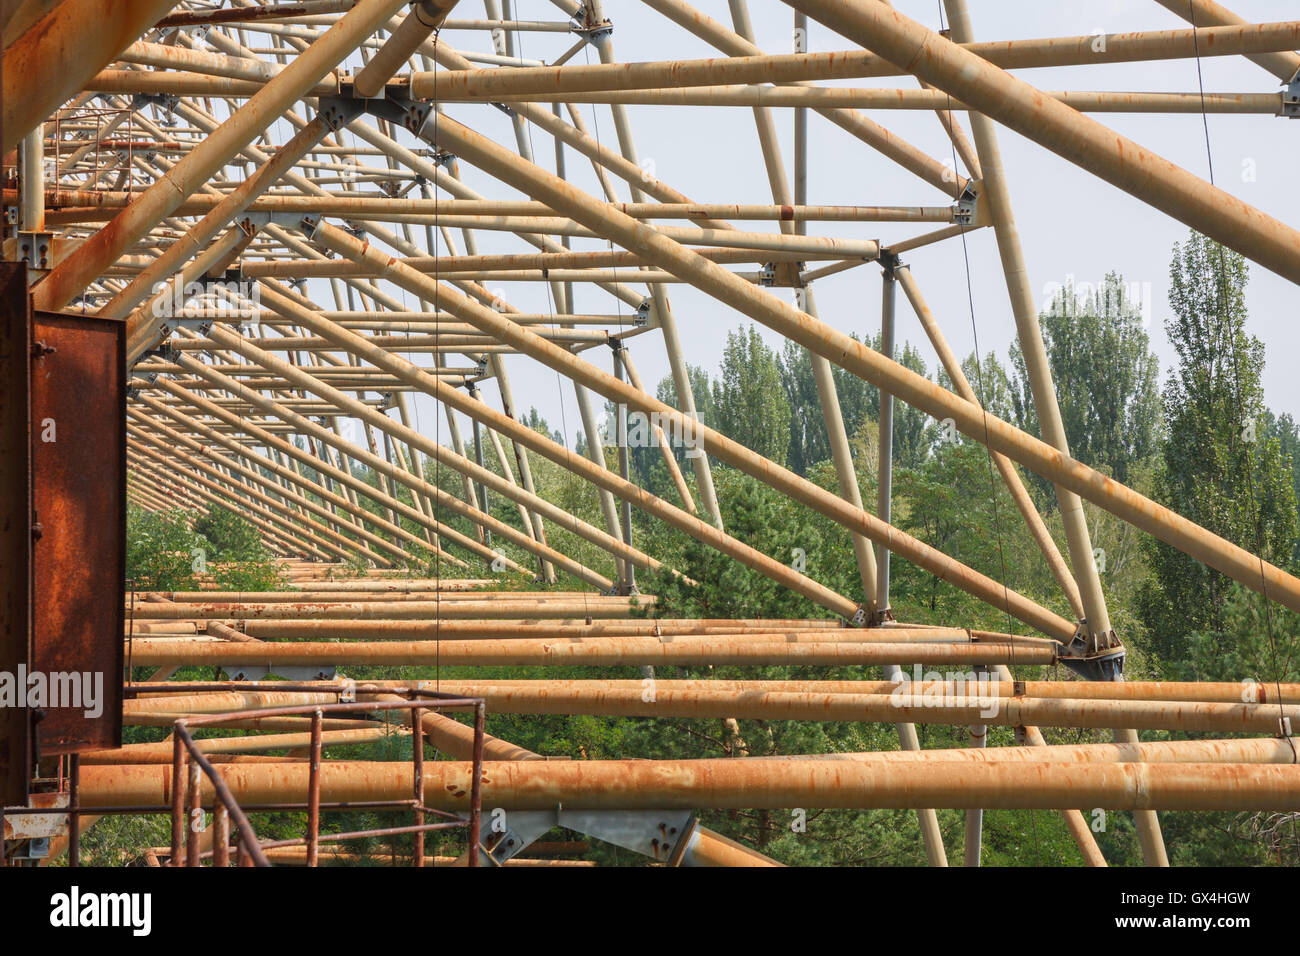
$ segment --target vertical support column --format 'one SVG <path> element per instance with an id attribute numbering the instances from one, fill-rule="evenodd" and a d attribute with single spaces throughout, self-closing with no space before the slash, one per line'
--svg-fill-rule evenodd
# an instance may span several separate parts
<path id="1" fill-rule="evenodd" d="M 554 301 L 554 311 L 563 314 L 571 314 L 575 313 L 572 281 L 563 283 L 552 283 Z M 556 175 L 562 179 L 567 179 L 565 146 L 563 140 L 558 136 L 554 136 L 554 142 Z M 572 248 L 572 238 L 568 235 L 562 235 L 560 239 L 561 246 L 567 250 Z M 561 103 L 557 102 L 552 104 L 552 111 L 557 120 L 562 121 Z"/>
<path id="2" fill-rule="evenodd" d="M 676 486 L 685 510 L 694 516 L 698 513 L 693 497 L 676 460 L 669 438 L 659 425 L 654 425 L 653 431 L 654 439 L 659 446 L 662 458 Z M 625 344 L 621 350 L 622 361 L 630 384 L 640 392 L 646 392 L 643 383 L 630 356 L 630 353 Z"/>
<path id="3" fill-rule="evenodd" d="M 858 508 L 862 508 L 861 495 L 830 362 L 822 355 L 808 352 L 841 496 Z M 753 110 L 760 145 L 774 202 L 781 205 L 804 202 L 806 198 L 792 198 L 770 109 L 758 107 Z M 863 586 L 863 609 L 869 615 L 874 615 L 877 568 L 871 541 L 862 535 L 852 534 L 851 538 Z M 752 44 L 754 35 L 746 0 L 730 0 L 730 8 L 737 34 Z M 799 129 L 796 125 L 795 165 L 796 197 L 800 188 L 806 189 L 806 169 L 800 172 L 806 159 L 806 138 L 800 146 Z M 803 311 L 815 319 L 819 318 L 811 286 L 798 290 Z M 782 220 L 779 225 L 783 234 L 805 234 L 807 223 Z M 796 15 L 796 27 L 800 22 L 800 15 Z M 804 16 L 802 22 L 805 29 L 807 21 Z M 803 187 L 798 184 L 802 175 Z"/>
<path id="4" fill-rule="evenodd" d="M 423 708 L 412 708 L 410 719 L 412 731 L 413 755 L 413 776 L 414 824 L 418 827 L 425 824 L 424 803 L 424 755 Z M 422 829 L 414 833 L 413 866 L 424 867 L 425 834 Z"/>
<path id="5" fill-rule="evenodd" d="M 602 439 L 595 414 L 590 391 L 575 381 L 573 385 L 578 406 L 583 423 L 587 446 L 587 457 L 601 468 L 606 468 Z M 617 505 L 611 492 L 601 487 L 597 491 L 608 534 L 616 539 L 621 538 L 620 524 L 617 509 Z M 615 556 L 618 584 L 621 592 L 626 594 L 627 575 L 625 561 Z"/>
<path id="6" fill-rule="evenodd" d="M 856 508 L 863 509 L 863 502 L 833 375 L 833 368 L 826 358 L 818 354 L 808 352 L 821 406 L 833 463 L 836 470 L 840 495 Z M 872 618 L 880 608 L 877 599 L 878 570 L 874 548 L 869 538 L 861 534 L 850 534 L 862 585 L 863 609 Z M 806 311 L 814 318 L 818 318 L 812 287 L 803 289 Z"/>
<path id="7" fill-rule="evenodd" d="M 617 440 L 620 474 L 625 481 L 631 482 L 628 437 L 627 406 L 620 402 L 617 407 Z M 622 503 L 622 523 L 623 541 L 628 547 L 632 547 L 632 508 L 630 500 L 623 498 Z M 620 381 L 624 380 L 623 354 L 625 347 L 621 342 L 614 341 L 612 350 L 614 374 Z M 635 567 L 632 562 L 626 562 L 627 571 L 626 582 L 626 593 L 636 593 L 635 575 Z"/>
<path id="8" fill-rule="evenodd" d="M 982 190 L 995 232 L 1017 328 L 1018 338 L 1024 357 L 1043 439 L 1068 457 L 1069 451 L 1027 272 L 993 122 L 983 114 L 971 110 L 970 120 L 979 158 L 985 174 Z M 1090 537 L 1079 496 L 1057 485 L 1057 495 L 1074 570 L 1087 616 L 1087 632 L 1094 650 L 1110 643 L 1110 622 L 1092 550 Z M 973 42 L 973 32 L 965 0 L 945 0 L 954 42 Z"/>
<path id="9" fill-rule="evenodd" d="M 181 734 L 174 728 L 172 737 L 173 745 L 172 771 L 170 776 L 171 836 L 169 866 L 178 867 L 183 865 L 182 858 L 184 831 L 184 792 L 181 781 L 187 776 L 187 754 Z"/>
<path id="10" fill-rule="evenodd" d="M 418 450 L 408 445 L 409 463 L 408 470 L 422 482 L 426 482 L 422 456 Z M 410 411 L 405 392 L 395 392 L 395 398 L 400 420 L 404 427 L 412 428 Z M 418 511 L 427 516 L 432 516 L 432 504 L 429 498 L 423 494 L 413 493 L 413 503 Z M 440 546 L 437 536 L 427 526 L 423 529 L 426 540 L 435 548 Z"/>
<path id="11" fill-rule="evenodd" d="M 0 538 L 0 670 L 13 675 L 32 662 L 32 519 L 30 390 L 31 360 L 26 266 L 20 262 L 0 262 L 0 412 Z M 13 706 L 0 708 L 0 807 L 26 805 L 32 773 L 30 726 L 31 709 Z M 0 866 L 4 865 L 4 841 L 0 836 Z"/>
<path id="12" fill-rule="evenodd" d="M 841 495 L 856 507 L 862 508 L 861 495 L 829 361 L 819 354 L 810 354 L 810 361 L 823 410 L 823 416 Z M 791 196 L 769 111 L 756 107 L 754 114 L 764 160 L 775 202 L 789 204 Z M 863 587 L 863 609 L 875 619 L 881 608 L 888 606 L 887 589 L 884 604 L 872 599 L 879 589 L 879 572 L 870 541 L 863 535 L 851 535 Z M 921 808 L 918 812 L 918 823 L 930 864 L 946 867 L 946 854 L 935 811 Z M 738 34 L 752 43 L 753 33 L 746 0 L 730 0 L 730 8 Z M 898 724 L 900 746 L 905 750 L 920 750 L 919 739 L 913 724 Z M 807 288 L 802 291 L 802 307 L 814 320 L 818 317 L 812 290 Z M 806 190 L 806 167 L 796 170 L 797 189 Z M 885 678 L 897 680 L 902 676 L 896 666 L 885 667 Z M 781 228 L 784 233 L 802 233 L 795 223 L 782 222 Z M 796 146 L 796 165 L 801 164 L 800 149 Z M 806 202 L 806 194 L 799 194 L 796 202 Z M 802 145 L 806 161 L 806 139 Z"/>
<path id="13" fill-rule="evenodd" d="M 373 429 L 369 422 L 362 421 L 361 425 L 366 441 L 366 445 L 372 455 L 391 461 L 391 457 L 388 453 L 388 447 L 386 441 L 384 446 L 382 455 Z M 380 490 L 386 495 L 394 497 L 394 489 L 387 475 L 377 472 L 376 477 Z M 386 506 L 385 511 L 388 521 L 394 522 L 395 516 L 391 508 Z M 357 392 L 358 400 L 364 400 L 364 392 Z"/>
<path id="14" fill-rule="evenodd" d="M 793 142 L 794 166 L 794 203 L 798 206 L 807 206 L 807 162 L 808 158 L 807 127 L 808 111 L 806 107 L 798 107 L 794 109 Z M 793 53 L 808 53 L 808 17 L 801 9 L 794 12 Z M 796 235 L 806 235 L 806 221 L 800 220 L 794 223 Z"/>
<path id="15" fill-rule="evenodd" d="M 306 842 L 306 867 L 316 867 L 318 862 L 320 808 L 320 782 L 323 734 L 323 712 L 317 708 L 311 715 L 309 759 L 308 814 Z"/>
<path id="16" fill-rule="evenodd" d="M 982 844 L 982 827 L 983 811 L 980 807 L 965 810 L 964 865 L 968 867 L 980 867 Z M 982 749 L 986 747 L 988 729 L 986 725 L 969 725 L 969 746 L 974 749 Z M 977 675 L 987 675 L 987 667 L 975 666 L 974 671 Z"/>
<path id="17" fill-rule="evenodd" d="M 21 142 L 20 159 L 20 230 L 27 232 L 43 232 L 45 223 L 44 208 L 44 124 L 39 122 Z"/>
<path id="18" fill-rule="evenodd" d="M 516 418 L 516 408 L 506 366 L 499 353 L 490 353 L 488 357 L 493 374 L 496 379 L 504 413 L 511 418 Z M 519 483 L 529 494 L 537 494 L 527 450 L 521 443 L 512 441 L 511 446 L 514 450 L 516 463 L 519 473 Z M 544 522 L 541 515 L 534 511 L 528 511 L 533 537 L 541 544 L 547 544 Z M 553 564 L 543 558 L 539 558 L 544 579 L 548 584 L 554 584 L 556 580 Z"/>
<path id="19" fill-rule="evenodd" d="M 504 480 L 511 486 L 518 487 L 502 438 L 497 431 L 489 427 L 484 427 L 490 441 Z M 536 540 L 537 536 L 532 524 L 530 512 L 522 501 L 515 500 L 523 532 Z M 544 574 L 544 559 L 538 555 L 539 569 Z"/>
<path id="20" fill-rule="evenodd" d="M 455 412 L 450 405 L 443 404 L 448 427 L 448 433 L 453 451 L 461 458 L 468 458 Z M 461 473 L 465 503 L 471 504 L 478 500 L 474 490 L 474 483 L 468 474 Z M 473 524 L 473 530 L 480 543 L 486 543 L 485 530 L 480 524 Z M 442 352 L 436 352 L 434 356 L 435 367 L 440 368 L 444 366 L 445 362 Z"/>
<path id="21" fill-rule="evenodd" d="M 700 420 L 675 320 L 669 307 L 657 298 L 655 304 L 656 319 L 662 333 L 677 396 L 677 408 L 696 422 Z M 712 478 L 708 455 L 702 448 L 696 448 L 696 453 L 691 459 L 697 482 L 697 489 L 705 513 L 719 530 L 723 530 L 723 521 Z"/>
<path id="22" fill-rule="evenodd" d="M 475 459 L 479 468 L 484 468 L 484 458 L 482 446 L 481 427 L 477 419 L 472 419 L 472 428 Z M 479 510 L 486 514 L 488 511 L 487 486 L 481 482 L 477 484 L 478 492 L 478 504 Z M 491 531 L 483 526 L 482 531 L 484 544 L 491 548 Z M 477 388 L 472 382 L 468 382 L 466 387 L 471 398 L 477 399 Z M 450 409 L 447 414 L 451 414 Z"/>
<path id="23" fill-rule="evenodd" d="M 882 521 L 890 522 L 892 507 L 893 421 L 894 400 L 892 395 L 882 389 L 880 393 L 878 422 L 879 426 L 878 489 L 877 514 Z M 894 269 L 898 261 L 892 254 L 882 253 L 883 276 L 881 322 L 881 353 L 892 360 L 894 355 L 896 286 Z M 891 618 L 890 603 L 890 551 L 881 543 L 876 558 L 875 618 L 882 622 Z M 919 823 L 930 864 L 936 866 L 947 866 L 946 854 L 935 811 L 931 809 L 917 810 Z M 920 751 L 919 737 L 914 724 L 898 724 L 900 745 L 903 750 Z M 900 667 L 890 664 L 883 668 L 885 680 L 900 682 L 904 677 Z"/>
<path id="24" fill-rule="evenodd" d="M 877 516 L 886 523 L 891 522 L 893 421 L 894 396 L 882 389 L 879 393 L 879 447 Z M 895 349 L 895 320 L 896 280 L 893 269 L 898 259 L 891 254 L 882 253 L 883 277 L 881 319 L 881 354 L 893 361 Z M 882 619 L 890 616 L 890 553 L 883 543 L 878 547 L 876 589 L 877 613 Z"/>

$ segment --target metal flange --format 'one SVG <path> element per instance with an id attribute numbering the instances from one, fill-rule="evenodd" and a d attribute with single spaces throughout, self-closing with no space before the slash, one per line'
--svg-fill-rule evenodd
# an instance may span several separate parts
<path id="1" fill-rule="evenodd" d="M 337 131 L 363 112 L 363 102 L 351 97 L 335 96 L 318 98 L 318 117 L 324 121 L 331 131 Z"/>
<path id="2" fill-rule="evenodd" d="M 1094 635 L 1088 630 L 1086 620 L 1080 622 L 1073 637 L 1058 657 L 1058 661 L 1073 672 L 1088 680 L 1099 681 L 1121 681 L 1126 657 L 1126 650 L 1113 630 L 1104 635 Z"/>
<path id="3" fill-rule="evenodd" d="M 958 198 L 952 209 L 953 222 L 958 225 L 969 226 L 977 226 L 978 210 L 978 196 L 972 185 L 968 182 L 962 193 Z"/>
<path id="4" fill-rule="evenodd" d="M 30 231 L 20 230 L 17 234 L 17 250 L 20 261 L 25 261 L 30 269 L 40 271 L 46 271 L 52 267 L 53 253 L 54 233 L 42 231 Z"/>
<path id="5" fill-rule="evenodd" d="M 1288 82 L 1282 93 L 1282 115 L 1291 118 L 1300 118 L 1300 70 Z"/>
<path id="6" fill-rule="evenodd" d="M 272 666 L 254 665 L 239 665 L 235 666 L 217 665 L 233 681 L 255 681 L 264 680 L 269 674 L 274 674 L 286 680 L 303 682 L 320 681 L 334 681 L 336 676 L 336 666 L 276 665 Z"/>
<path id="7" fill-rule="evenodd" d="M 694 821 L 690 810 L 568 810 L 560 807 L 555 810 L 531 811 L 490 810 L 486 827 L 490 832 L 480 841 L 489 865 L 498 866 L 515 857 L 553 827 L 562 827 L 649 857 L 661 863 L 680 862 L 694 830 Z M 499 820 L 502 828 L 493 829 Z"/>

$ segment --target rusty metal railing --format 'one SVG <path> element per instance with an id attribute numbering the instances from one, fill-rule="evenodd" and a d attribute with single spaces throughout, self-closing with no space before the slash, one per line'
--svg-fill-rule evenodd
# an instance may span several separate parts
<path id="1" fill-rule="evenodd" d="M 409 688 L 385 689 L 385 693 L 410 695 L 415 699 L 313 704 L 258 709 L 177 719 L 174 723 L 171 824 L 171 866 L 201 866 L 203 857 L 211 857 L 213 866 L 230 866 L 230 822 L 236 825 L 236 866 L 270 866 L 264 849 L 306 845 L 308 866 L 317 866 L 320 843 L 383 836 L 414 834 L 414 866 L 423 866 L 425 833 L 468 827 L 467 865 L 478 866 L 481 814 L 481 785 L 486 701 Z M 415 822 L 410 826 L 320 834 L 321 776 L 324 714 L 409 710 L 413 741 L 413 797 L 409 803 L 392 804 L 412 808 Z M 203 754 L 189 728 L 225 723 L 233 719 L 256 719 L 310 714 L 311 723 L 306 837 L 263 844 L 220 773 Z M 469 818 L 424 806 L 423 792 L 424 762 L 422 719 L 424 711 L 474 710 L 474 735 Z M 213 846 L 209 852 L 200 847 L 202 812 L 202 778 L 206 775 L 213 788 Z M 427 815 L 440 818 L 439 822 L 425 823 Z"/>

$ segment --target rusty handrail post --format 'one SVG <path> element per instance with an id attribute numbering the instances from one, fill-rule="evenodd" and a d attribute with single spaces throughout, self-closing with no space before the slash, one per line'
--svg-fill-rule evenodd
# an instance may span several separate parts
<path id="1" fill-rule="evenodd" d="M 467 865 L 476 868 L 479 864 L 479 850 L 481 815 L 481 773 L 483 757 L 485 730 L 485 716 L 486 702 L 480 699 L 475 703 L 474 736 L 474 745 L 472 761 L 471 801 L 468 856 Z"/>
<path id="2" fill-rule="evenodd" d="M 191 778 L 194 774 L 193 765 L 211 780 L 216 797 L 224 805 L 239 831 L 241 851 L 245 851 L 249 861 L 242 865 L 257 866 L 271 866 L 261 849 L 251 824 L 224 780 L 199 749 L 186 727 L 187 719 L 183 718 L 176 721 L 173 730 L 182 743 L 192 764 Z M 184 812 L 184 803 L 178 798 L 179 787 L 175 787 L 173 806 L 174 820 Z M 174 766 L 183 764 L 184 757 L 175 759 Z M 192 788 L 197 795 L 199 788 L 196 782 Z M 196 722 L 213 723 L 198 717 Z M 196 794 L 194 809 L 198 809 Z M 173 836 L 178 837 L 174 828 Z"/>
<path id="3" fill-rule="evenodd" d="M 186 752 L 182 736 L 183 732 L 182 722 L 178 721 L 173 736 L 172 795 L 171 860 L 170 866 L 181 866 L 182 841 L 184 806 L 180 782 L 186 775 Z"/>
<path id="4" fill-rule="evenodd" d="M 307 855 L 307 867 L 316 867 L 318 862 L 320 810 L 320 778 L 322 751 L 322 728 L 323 714 L 319 708 L 312 712 L 311 737 L 309 756 L 309 777 Z"/>
<path id="5" fill-rule="evenodd" d="M 422 825 L 426 819 L 423 811 L 424 795 L 424 740 L 422 726 L 423 708 L 416 707 L 411 712 L 412 741 L 413 745 L 413 795 L 415 803 L 414 812 L 414 822 L 416 826 Z M 413 863 L 414 867 L 423 867 L 425 843 L 423 830 L 414 833 Z"/>
<path id="6" fill-rule="evenodd" d="M 186 867 L 200 867 L 200 835 L 202 831 L 201 784 L 202 769 L 196 761 L 190 761 L 186 794 L 188 809 L 186 831 Z"/>
<path id="7" fill-rule="evenodd" d="M 75 753 L 70 755 L 69 788 L 70 795 L 69 806 L 70 811 L 69 826 L 68 861 L 69 867 L 80 867 L 80 825 L 79 802 L 80 756 Z"/>
<path id="8" fill-rule="evenodd" d="M 416 820 L 414 826 L 328 835 L 328 840 L 414 833 L 417 864 L 423 866 L 424 831 L 470 826 L 470 865 L 478 866 L 478 841 L 480 836 L 482 763 L 485 745 L 485 700 L 409 689 L 406 693 L 431 698 L 427 707 L 415 699 L 388 704 L 348 702 L 310 706 L 265 708 L 240 712 L 246 718 L 310 713 L 311 733 L 308 788 L 308 834 L 300 840 L 268 844 L 273 846 L 306 844 L 309 867 L 318 865 L 324 715 L 378 709 L 411 710 L 414 729 L 413 776 L 414 799 L 383 805 L 412 807 Z M 191 824 L 184 862 L 180 862 L 180 823 L 188 804 L 192 820 L 200 805 L 202 775 L 207 775 L 214 789 L 214 827 L 213 866 L 229 866 L 230 822 L 236 825 L 236 866 L 270 866 L 249 820 L 225 780 L 205 756 L 189 732 L 187 724 L 206 726 L 222 723 L 230 715 L 214 714 L 178 719 L 174 725 L 172 773 L 177 784 L 173 786 L 173 865 L 198 866 L 206 853 L 200 849 L 197 832 Z M 422 718 L 426 709 L 466 709 L 475 708 L 472 794 L 470 819 L 447 823 L 426 824 L 428 812 L 423 802 L 424 763 Z M 182 776 L 188 776 L 188 785 L 183 794 L 178 783 Z M 396 841 L 392 845 L 396 863 Z"/>
<path id="9" fill-rule="evenodd" d="M 230 836 L 228 811 L 219 796 L 215 796 L 213 807 L 213 867 L 229 867 L 229 842 Z"/>

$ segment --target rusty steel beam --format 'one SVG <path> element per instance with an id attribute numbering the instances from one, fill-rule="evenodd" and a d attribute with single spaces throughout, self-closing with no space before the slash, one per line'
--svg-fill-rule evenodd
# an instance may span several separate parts
<path id="1" fill-rule="evenodd" d="M 1288 811 L 1300 809 L 1300 766 L 1185 763 L 1161 764 L 1138 763 L 1026 766 L 1011 763 L 959 764 L 949 761 L 888 766 L 813 758 L 805 761 L 734 760 L 502 761 L 483 780 L 482 806 L 512 809 L 553 809 L 557 804 L 582 809 L 731 808 L 911 808 L 922 807 L 1038 809 L 1107 807 L 1113 809 Z M 170 766 L 84 767 L 81 782 L 82 801 L 93 806 L 166 805 L 172 791 Z M 411 790 L 411 764 L 326 761 L 321 769 L 321 800 L 331 802 L 406 798 Z M 307 769 L 303 764 L 253 765 L 223 767 L 223 775 L 240 803 L 301 802 L 307 791 Z M 425 805 L 434 809 L 463 810 L 468 807 L 471 770 L 467 763 L 436 762 L 425 766 Z M 211 798 L 211 788 L 204 786 L 203 800 Z"/>
<path id="2" fill-rule="evenodd" d="M 434 664 L 468 666 L 720 664 L 753 666 L 787 664 L 841 666 L 898 663 L 949 664 L 1052 664 L 1057 657 L 1053 649 L 974 644 L 881 643 L 850 641 L 804 642 L 736 640 L 723 637 L 706 639 L 609 638 L 591 642 L 526 640 L 404 641 L 328 643 L 220 644 L 143 637 L 132 642 L 133 660 L 141 665 L 158 666 L 177 664 L 316 664 L 413 666 Z M 910 719 L 897 710 L 894 718 Z"/>
<path id="3" fill-rule="evenodd" d="M 581 100 L 576 94 L 604 91 L 614 93 L 655 89 L 850 79 L 908 74 L 884 58 L 866 50 L 851 49 L 826 52 L 611 64 L 584 64 L 555 68 L 474 69 L 437 75 L 437 97 L 444 101 L 506 101 L 519 98 Z M 964 49 L 1003 69 L 1013 69 L 1245 54 L 1256 61 L 1267 58 L 1256 54 L 1281 54 L 1276 75 L 1287 80 L 1300 68 L 1300 57 L 1287 76 L 1280 75 L 1292 61 L 1284 52 L 1300 47 L 1300 21 L 1249 24 L 1242 20 L 1217 22 L 1198 15 L 1199 29 L 1189 29 L 1106 34 L 1104 49 L 1100 49 L 1095 35 L 960 44 Z M 433 96 L 434 74 L 418 72 L 410 75 L 410 96 L 419 99 Z M 1156 0 L 1186 18 L 1186 0 Z"/>
<path id="4" fill-rule="evenodd" d="M 176 0 L 64 0 L 5 47 L 0 96 L 0 154 L 8 153 L 23 137 L 83 87 L 85 81 L 136 40 L 174 6 Z"/>
<path id="5" fill-rule="evenodd" d="M 1193 49 L 1196 56 L 1211 56 L 1216 36 L 1220 31 L 1235 30 L 1244 35 L 1257 29 L 1259 25 L 1252 24 L 1214 0 L 1156 0 L 1160 5 L 1193 24 Z M 1285 50 L 1265 51 L 1241 51 L 1252 61 L 1285 83 L 1295 78 L 1300 72 L 1300 56 L 1295 51 L 1300 42 L 1285 43 Z"/>
<path id="6" fill-rule="evenodd" d="M 411 9 L 398 27 L 364 67 L 353 77 L 353 90 L 358 97 L 367 98 L 376 96 L 390 79 L 417 50 L 423 41 L 441 25 L 458 0 L 416 0 L 411 5 Z"/>

